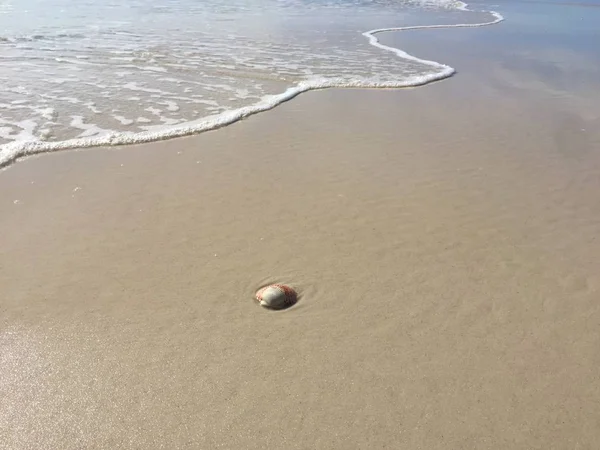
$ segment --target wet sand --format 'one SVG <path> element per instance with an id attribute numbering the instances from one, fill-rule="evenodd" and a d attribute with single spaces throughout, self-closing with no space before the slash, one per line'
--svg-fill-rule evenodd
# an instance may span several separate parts
<path id="1" fill-rule="evenodd" d="M 435 36 L 405 39 L 420 55 L 456 65 L 460 75 L 428 87 L 398 91 L 331 90 L 308 93 L 271 111 L 217 131 L 194 137 L 140 146 L 59 153 L 26 159 L 0 173 L 0 350 L 0 448 L 149 448 L 430 449 L 593 449 L 600 438 L 600 239 L 600 132 L 593 64 L 581 64 L 579 83 L 565 83 L 562 77 L 572 76 L 576 52 L 564 52 L 558 65 L 538 67 L 531 53 L 504 60 L 512 48 L 476 40 L 512 31 L 506 29 L 456 31 L 450 39 L 473 39 L 480 44 L 468 48 L 442 48 Z M 284 312 L 269 312 L 251 299 L 260 286 L 274 281 L 290 283 L 302 293 L 298 304 Z"/>

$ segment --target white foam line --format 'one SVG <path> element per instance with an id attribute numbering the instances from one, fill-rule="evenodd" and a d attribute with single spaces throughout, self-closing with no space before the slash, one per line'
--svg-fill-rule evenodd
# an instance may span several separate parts
<path id="1" fill-rule="evenodd" d="M 328 88 L 398 88 L 419 86 L 450 77 L 455 73 L 455 68 L 433 61 L 418 58 L 399 49 L 381 44 L 375 36 L 380 33 L 424 29 L 459 28 L 481 27 L 496 24 L 504 20 L 503 16 L 494 11 L 483 11 L 492 15 L 495 19 L 489 22 L 469 24 L 430 25 L 375 29 L 363 33 L 371 45 L 393 53 L 399 57 L 441 69 L 437 72 L 413 77 L 400 82 L 392 83 L 369 82 L 362 80 L 348 81 L 341 78 L 314 78 L 301 82 L 280 94 L 263 97 L 260 101 L 252 105 L 189 122 L 183 126 L 178 126 L 157 131 L 131 132 L 123 132 L 88 138 L 78 138 L 54 142 L 32 141 L 17 141 L 0 145 L 0 168 L 5 167 L 20 158 L 41 153 L 80 148 L 148 143 L 151 142 L 196 134 L 226 126 L 251 115 L 269 110 L 284 102 L 288 101 L 300 94 L 312 90 Z M 457 8 L 464 11 L 469 11 L 466 3 L 458 2 Z"/>
<path id="2" fill-rule="evenodd" d="M 455 73 L 455 69 L 449 66 L 434 61 L 422 59 L 409 54 L 397 48 L 384 45 L 379 42 L 375 35 L 380 33 L 426 29 L 467 28 L 471 28 L 482 27 L 496 24 L 501 22 L 505 19 L 502 15 L 494 11 L 485 11 L 496 18 L 489 22 L 470 24 L 429 25 L 384 28 L 371 30 L 362 34 L 369 39 L 369 43 L 374 46 L 393 53 L 399 57 L 424 64 L 441 69 L 438 73 L 428 75 L 428 80 L 419 84 L 411 84 L 411 86 L 416 86 L 447 78 L 451 76 Z M 459 1 L 457 9 L 464 11 L 471 11 L 467 8 L 467 4 Z M 393 87 L 404 87 L 394 85 Z"/>

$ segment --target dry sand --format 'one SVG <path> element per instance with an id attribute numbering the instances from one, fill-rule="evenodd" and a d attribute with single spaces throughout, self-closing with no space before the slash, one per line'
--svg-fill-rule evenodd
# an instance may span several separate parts
<path id="1" fill-rule="evenodd" d="M 600 438 L 600 170 L 597 93 L 550 95 L 543 88 L 510 85 L 509 73 L 521 82 L 525 74 L 492 65 L 425 88 L 400 91 L 326 91 L 310 93 L 271 111 L 218 131 L 191 138 L 134 147 L 58 153 L 25 160 L 0 173 L 0 403 L 0 447 L 7 449 L 155 448 L 232 449 L 594 449 Z M 290 283 L 301 291 L 299 304 L 283 312 L 268 312 L 252 302 L 256 288 L 273 281 Z"/>

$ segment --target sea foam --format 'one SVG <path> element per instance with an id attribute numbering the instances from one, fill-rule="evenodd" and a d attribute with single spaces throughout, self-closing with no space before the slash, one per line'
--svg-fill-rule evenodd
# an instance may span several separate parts
<path id="1" fill-rule="evenodd" d="M 392 54 L 401 59 L 425 65 L 432 69 L 428 72 L 409 76 L 403 75 L 397 81 L 381 80 L 357 76 L 353 78 L 343 77 L 308 76 L 279 94 L 262 96 L 256 103 L 181 123 L 173 119 L 161 117 L 162 125 L 148 125 L 143 127 L 145 131 L 136 132 L 128 131 L 113 132 L 85 122 L 81 116 L 72 116 L 71 126 L 84 131 L 77 138 L 54 141 L 43 141 L 33 137 L 34 124 L 30 121 L 20 122 L 25 130 L 16 136 L 10 136 L 15 140 L 0 146 L 0 167 L 4 167 L 21 158 L 40 153 L 79 148 L 147 143 L 151 142 L 196 134 L 222 127 L 254 114 L 269 110 L 309 90 L 332 88 L 399 88 L 420 86 L 450 77 L 455 73 L 455 69 L 445 64 L 419 58 L 400 49 L 381 44 L 376 35 L 387 32 L 449 28 L 466 28 L 487 26 L 501 22 L 504 18 L 496 11 L 486 11 L 494 19 L 486 22 L 443 25 L 423 25 L 373 29 L 362 33 L 370 45 Z M 124 84 L 125 90 L 159 94 L 165 94 L 163 90 L 142 87 L 133 82 Z M 452 3 L 455 9 L 470 11 L 464 2 Z M 128 124 L 135 121 L 116 115 L 112 116 L 122 124 Z M 231 91 L 241 93 L 241 98 L 251 97 L 247 91 L 228 87 Z M 178 106 L 173 102 L 163 102 L 169 110 L 177 110 Z M 0 121 L 3 126 L 3 136 L 7 137 L 7 121 Z M 52 117 L 48 108 L 41 113 L 46 117 Z M 149 120 L 139 116 L 135 122 L 142 123 Z M 67 98 L 71 102 L 80 102 L 76 99 Z M 89 108 L 96 107 L 92 104 L 87 104 Z M 212 103 L 212 99 L 204 102 Z"/>

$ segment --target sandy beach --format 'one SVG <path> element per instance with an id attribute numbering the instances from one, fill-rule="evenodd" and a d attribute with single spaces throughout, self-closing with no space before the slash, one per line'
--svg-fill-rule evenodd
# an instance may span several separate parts
<path id="1" fill-rule="evenodd" d="M 490 28 L 384 36 L 381 40 L 458 68 L 454 78 L 421 88 L 401 90 L 326 90 L 307 93 L 274 109 L 218 130 L 192 137 L 128 147 L 60 152 L 25 159 L 0 172 L 0 448 L 7 449 L 355 449 L 595 449 L 600 438 L 600 202 L 600 94 L 597 64 L 572 41 L 556 49 L 532 39 L 516 42 L 522 26 L 518 20 Z M 270 282 L 286 282 L 299 290 L 301 300 L 290 309 L 272 313 L 252 300 L 257 289 Z"/>

